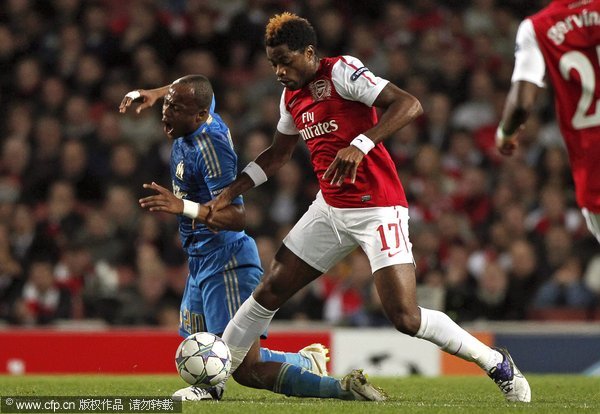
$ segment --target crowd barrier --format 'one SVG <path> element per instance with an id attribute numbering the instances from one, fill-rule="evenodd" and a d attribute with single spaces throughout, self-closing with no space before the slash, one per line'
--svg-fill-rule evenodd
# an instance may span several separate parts
<path id="1" fill-rule="evenodd" d="M 119 329 L 81 330 L 71 329 L 0 329 L 0 374 L 67 374 L 71 373 L 124 374 L 158 374 L 175 372 L 174 355 L 181 338 L 173 331 L 142 329 Z M 331 349 L 330 371 L 339 377 L 354 368 L 364 368 L 370 375 L 391 376 L 403 376 L 415 374 L 427 376 L 452 375 L 484 375 L 476 366 L 444 353 L 430 343 L 403 335 L 389 328 L 334 328 L 319 326 L 306 326 L 301 329 L 290 329 L 289 324 L 272 328 L 263 346 L 282 351 L 296 351 L 309 343 L 320 342 Z M 563 373 L 600 375 L 600 325 L 591 323 L 547 324 L 498 324 L 474 326 L 467 328 L 486 344 L 507 347 L 523 372 L 538 373 Z"/>

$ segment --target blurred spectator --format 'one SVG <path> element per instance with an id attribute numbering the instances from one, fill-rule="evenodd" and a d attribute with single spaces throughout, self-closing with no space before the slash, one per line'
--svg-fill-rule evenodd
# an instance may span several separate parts
<path id="1" fill-rule="evenodd" d="M 489 186 L 485 172 L 481 168 L 473 167 L 468 167 L 463 172 L 456 191 L 452 200 L 453 209 L 457 211 L 463 211 L 468 219 L 471 227 L 475 233 L 481 236 L 485 233 L 485 227 L 490 216 L 492 203 L 488 193 Z"/>
<path id="2" fill-rule="evenodd" d="M 567 191 L 567 189 L 573 189 L 574 186 L 568 160 L 567 155 L 563 147 L 559 146 L 554 146 L 545 148 L 543 156 L 543 161 L 538 169 L 542 187 L 549 186 L 560 188 L 568 197 L 569 201 L 574 200 L 574 195 Z"/>
<path id="3" fill-rule="evenodd" d="M 492 32 L 494 29 L 494 14 L 496 11 L 494 8 L 494 0 L 475 0 L 471 2 L 471 6 L 466 9 L 464 13 L 464 20 L 465 28 L 468 34 L 475 37 L 482 32 Z"/>
<path id="4" fill-rule="evenodd" d="M 558 308 L 562 307 L 569 308 L 589 308 L 594 302 L 594 297 L 592 292 L 588 290 L 582 281 L 582 271 L 580 261 L 575 257 L 570 257 L 554 272 L 550 280 L 549 280 L 541 286 L 534 300 L 533 305 L 537 308 Z"/>
<path id="5" fill-rule="evenodd" d="M 398 49 L 410 45 L 414 39 L 414 34 L 409 25 L 410 20 L 412 16 L 410 9 L 404 2 L 397 0 L 394 0 L 385 2 L 384 9 L 378 30 L 384 41 L 385 46 L 390 49 Z M 323 34 L 319 32 L 317 34 L 319 39 L 323 40 Z"/>
<path id="6" fill-rule="evenodd" d="M 459 105 L 455 108 L 452 120 L 452 125 L 457 128 L 464 128 L 471 131 L 486 125 L 496 122 L 494 109 L 492 104 L 493 102 L 494 86 L 490 74 L 482 68 L 479 68 L 471 74 L 468 86 L 468 94 L 467 101 Z"/>
<path id="7" fill-rule="evenodd" d="M 478 283 L 473 313 L 477 319 L 498 320 L 506 319 L 508 310 L 506 300 L 509 282 L 506 272 L 496 262 L 490 262 L 485 267 Z"/>
<path id="8" fill-rule="evenodd" d="M 476 283 L 468 268 L 468 251 L 463 245 L 455 244 L 449 248 L 448 256 L 443 267 L 446 275 L 445 280 L 446 293 L 444 302 L 446 314 L 459 323 L 472 320 L 476 317 L 472 308 L 475 300 L 475 289 Z"/>
<path id="9" fill-rule="evenodd" d="M 83 218 L 78 210 L 76 197 L 74 189 L 72 185 L 65 181 L 55 181 L 50 188 L 46 203 L 43 209 L 40 213 L 41 217 L 36 230 L 41 240 L 48 241 L 47 247 L 48 253 L 53 255 L 57 260 L 59 253 L 77 233 L 83 223 Z"/>
<path id="10" fill-rule="evenodd" d="M 26 325 L 41 325 L 50 323 L 58 319 L 66 319 L 72 317 L 71 300 L 71 296 L 69 292 L 66 288 L 60 287 L 56 284 L 53 274 L 53 265 L 51 261 L 47 260 L 37 259 L 30 263 L 28 272 L 27 281 L 23 287 L 21 298 L 16 301 L 13 317 L 15 322 Z"/>
<path id="11" fill-rule="evenodd" d="M 140 198 L 148 192 L 142 187 L 144 183 L 151 181 L 148 176 L 148 172 L 141 167 L 139 157 L 132 145 L 124 142 L 112 146 L 112 151 L 110 157 L 110 173 L 107 179 L 109 185 L 117 185 L 131 189 L 136 198 Z"/>
<path id="12" fill-rule="evenodd" d="M 120 299 L 120 309 L 116 317 L 116 323 L 130 325 L 140 324 L 157 325 L 161 323 L 171 323 L 171 318 L 166 315 L 169 309 L 173 309 L 178 312 L 180 299 L 169 292 L 164 264 L 160 259 L 155 248 L 147 244 L 139 246 L 138 253 L 138 261 L 137 266 L 139 274 L 136 285 L 129 289 L 123 290 Z"/>
<path id="13" fill-rule="evenodd" d="M 159 18 L 159 11 L 156 3 L 152 1 L 140 0 L 128 1 L 128 12 L 125 21 L 118 24 L 124 24 L 125 28 L 120 35 L 120 40 L 121 52 L 125 54 L 130 54 L 135 52 L 136 48 L 144 44 L 150 44 L 155 48 L 161 60 L 166 63 L 173 61 L 175 49 L 174 42 L 167 28 Z"/>
<path id="14" fill-rule="evenodd" d="M 23 268 L 18 259 L 12 254 L 9 236 L 9 231 L 5 225 L 0 225 L 0 318 L 4 319 L 9 317 L 11 309 L 10 307 L 13 303 L 21 290 L 23 283 Z"/>
<path id="15" fill-rule="evenodd" d="M 332 268 L 327 274 L 321 282 L 324 290 L 323 319 L 331 323 L 338 324 L 347 324 L 361 312 L 367 299 L 366 295 L 370 295 L 368 287 L 372 277 L 368 260 L 362 251 L 356 250 Z"/>
<path id="16" fill-rule="evenodd" d="M 350 37 L 350 42 L 348 46 L 348 50 L 343 53 L 356 57 L 366 66 L 375 73 L 379 73 L 384 74 L 387 70 L 387 60 L 383 50 L 378 45 L 378 41 L 370 24 L 364 22 L 360 22 L 354 25 Z"/>
<path id="17" fill-rule="evenodd" d="M 543 240 L 541 260 L 539 267 L 542 273 L 548 276 L 552 275 L 570 259 L 574 253 L 573 248 L 573 240 L 569 232 L 561 225 L 555 225 L 548 229 L 548 231 Z"/>
<path id="18" fill-rule="evenodd" d="M 21 194 L 25 191 L 24 185 L 28 168 L 30 164 L 31 148 L 28 142 L 24 139 L 16 136 L 6 138 L 2 146 L 2 151 L 0 161 L 0 171 L 3 178 L 4 184 L 10 186 L 16 194 Z"/>
<path id="19" fill-rule="evenodd" d="M 70 183 L 73 187 L 75 191 L 75 197 L 79 200 L 85 202 L 99 201 L 103 195 L 102 183 L 95 177 L 91 173 L 88 162 L 88 154 L 84 142 L 72 139 L 67 141 L 63 144 L 60 162 L 60 178 Z"/>
<path id="20" fill-rule="evenodd" d="M 100 261 L 105 261 L 109 263 L 116 263 L 124 253 L 125 248 L 124 241 L 120 240 L 115 237 L 116 228 L 103 211 L 99 209 L 93 209 L 85 216 L 85 222 L 81 230 L 77 236 L 77 240 L 84 241 L 88 245 L 92 259 L 96 263 Z"/>
<path id="21" fill-rule="evenodd" d="M 320 12 L 314 19 L 315 27 L 319 41 L 319 51 L 325 56 L 335 56 L 347 53 L 349 36 L 344 16 L 339 11 L 332 7 L 328 7 Z"/>
<path id="22" fill-rule="evenodd" d="M 133 189 L 117 185 L 114 185 L 109 187 L 106 193 L 106 197 L 104 203 L 104 211 L 110 221 L 115 229 L 115 238 L 130 247 L 135 239 L 141 213 L 138 208 L 137 201 L 134 196 Z"/>
<path id="23" fill-rule="evenodd" d="M 31 57 L 32 58 L 25 58 L 19 61 L 16 66 L 14 83 L 15 93 L 15 98 L 22 100 L 33 100 L 39 93 L 42 81 L 42 75 L 39 63 L 35 58 Z"/>
<path id="24" fill-rule="evenodd" d="M 534 246 L 525 240 L 518 240 L 513 242 L 510 248 L 510 258 L 511 264 L 508 272 L 509 278 L 508 291 L 506 297 L 506 304 L 507 306 L 505 318 L 513 320 L 521 320 L 526 318 L 529 305 L 530 305 L 539 285 L 545 278 L 537 272 L 537 264 Z"/>
<path id="25" fill-rule="evenodd" d="M 86 51 L 109 65 L 117 64 L 119 56 L 118 54 L 119 40 L 110 32 L 108 10 L 98 1 L 87 1 L 82 4 L 84 8 L 83 12 L 84 46 Z"/>
<path id="26" fill-rule="evenodd" d="M 7 136 L 13 136 L 24 140 L 28 139 L 33 129 L 33 110 L 30 102 L 21 101 L 13 101 L 7 111 L 7 116 L 5 126 Z"/>
<path id="27" fill-rule="evenodd" d="M 44 115 L 37 120 L 35 125 L 33 137 L 33 152 L 31 158 L 31 165 L 36 165 L 28 173 L 25 181 L 26 185 L 26 192 L 22 195 L 22 199 L 29 202 L 40 202 L 47 197 L 49 187 L 58 177 L 63 141 L 62 129 L 59 118 L 48 115 Z"/>
<path id="28" fill-rule="evenodd" d="M 16 204 L 10 227 L 10 249 L 17 260 L 23 265 L 29 263 L 33 256 L 43 250 L 43 246 L 40 246 L 40 240 L 36 240 L 36 230 L 35 221 L 32 219 L 33 213 L 27 204 Z"/>
<path id="29" fill-rule="evenodd" d="M 269 214 L 278 225 L 290 224 L 294 224 L 306 210 L 312 201 L 312 199 L 307 198 L 303 186 L 303 173 L 298 163 L 292 159 L 279 169 L 275 177 L 277 181 L 277 191 L 272 197 L 271 205 Z"/>
<path id="30" fill-rule="evenodd" d="M 56 117 L 61 116 L 62 112 L 64 106 L 69 92 L 64 80 L 60 77 L 56 76 L 49 76 L 44 78 L 38 104 L 40 112 L 49 116 L 54 116 Z"/>
<path id="31" fill-rule="evenodd" d="M 451 102 L 448 95 L 441 93 L 433 93 L 430 97 L 429 101 L 425 103 L 426 118 L 427 120 L 425 128 L 425 138 L 426 142 L 431 144 L 440 150 L 447 149 L 450 137 L 450 126 Z"/>
<path id="32" fill-rule="evenodd" d="M 552 226 L 563 226 L 573 237 L 582 234 L 586 231 L 583 217 L 578 209 L 572 208 L 568 208 L 564 191 L 560 188 L 554 187 L 544 187 L 541 191 L 540 207 L 530 213 L 526 219 L 526 225 L 531 232 L 539 236 L 543 236 Z"/>

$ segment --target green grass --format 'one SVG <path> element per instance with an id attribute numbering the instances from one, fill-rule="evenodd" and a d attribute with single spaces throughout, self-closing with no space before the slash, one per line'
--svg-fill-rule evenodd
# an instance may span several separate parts
<path id="1" fill-rule="evenodd" d="M 390 400 L 383 403 L 351 402 L 328 400 L 289 398 L 269 392 L 244 388 L 231 381 L 223 400 L 219 402 L 184 403 L 184 413 L 224 413 L 263 414 L 288 412 L 313 414 L 320 413 L 334 414 L 393 413 L 482 413 L 528 412 L 537 413 L 576 412 L 600 413 L 600 378 L 592 377 L 557 375 L 547 376 L 529 375 L 528 379 L 532 388 L 532 404 L 506 404 L 500 392 L 490 380 L 484 377 L 451 377 L 429 378 L 417 377 L 401 378 L 372 378 L 372 382 L 384 388 L 390 396 Z M 185 384 L 176 376 L 89 376 L 0 376 L 0 396 L 23 396 L 32 395 L 55 396 L 71 395 L 84 396 L 104 395 L 121 396 L 167 396 Z"/>

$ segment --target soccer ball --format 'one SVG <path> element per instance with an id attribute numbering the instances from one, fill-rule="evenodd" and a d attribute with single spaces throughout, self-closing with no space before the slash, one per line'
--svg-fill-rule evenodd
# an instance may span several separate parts
<path id="1" fill-rule="evenodd" d="M 223 340 L 216 335 L 206 332 L 199 332 L 189 336 L 182 341 L 177 350 L 175 358 L 176 366 L 182 379 L 191 385 L 203 388 L 207 388 L 216 385 L 226 379 L 231 369 L 231 356 L 229 348 Z"/>

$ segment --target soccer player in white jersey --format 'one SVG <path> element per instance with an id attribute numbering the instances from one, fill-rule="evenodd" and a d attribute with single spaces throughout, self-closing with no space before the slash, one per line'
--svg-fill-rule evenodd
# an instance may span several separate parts
<path id="1" fill-rule="evenodd" d="M 418 100 L 391 83 L 374 75 L 357 59 L 350 56 L 319 58 L 316 54 L 316 34 L 308 21 L 293 14 L 283 13 L 271 18 L 266 29 L 265 40 L 267 56 L 279 81 L 284 87 L 280 108 L 281 116 L 271 146 L 262 153 L 214 200 L 208 203 L 212 213 L 224 208 L 240 194 L 264 182 L 289 160 L 298 139 L 302 138 L 310 151 L 313 167 L 320 184 L 320 191 L 310 208 L 285 238 L 264 278 L 251 296 L 242 305 L 225 330 L 223 338 L 232 351 L 234 369 L 241 363 L 261 369 L 251 355 L 244 360 L 247 351 L 269 324 L 277 309 L 297 291 L 324 273 L 357 247 L 361 247 L 369 258 L 375 285 L 388 318 L 400 332 L 433 342 L 444 351 L 480 365 L 497 384 L 509 401 L 530 402 L 530 386 L 517 368 L 506 350 L 490 348 L 461 328 L 444 313 L 418 307 L 416 301 L 415 267 L 408 229 L 408 204 L 394 165 L 382 141 L 423 113 Z M 292 377 L 297 368 L 290 367 L 277 373 L 277 387 L 290 392 L 298 388 Z M 383 109 L 381 120 L 377 118 L 375 107 Z"/>
<path id="2" fill-rule="evenodd" d="M 522 22 L 517 33 L 515 59 L 511 88 L 506 101 L 502 119 L 496 134 L 496 142 L 501 154 L 511 155 L 518 146 L 518 132 L 526 120 L 534 104 L 539 88 L 544 87 L 544 77 L 546 73 L 553 86 L 557 120 L 568 151 L 576 193 L 576 200 L 581 209 L 590 232 L 600 241 L 600 0 L 555 0 L 546 7 Z"/>

